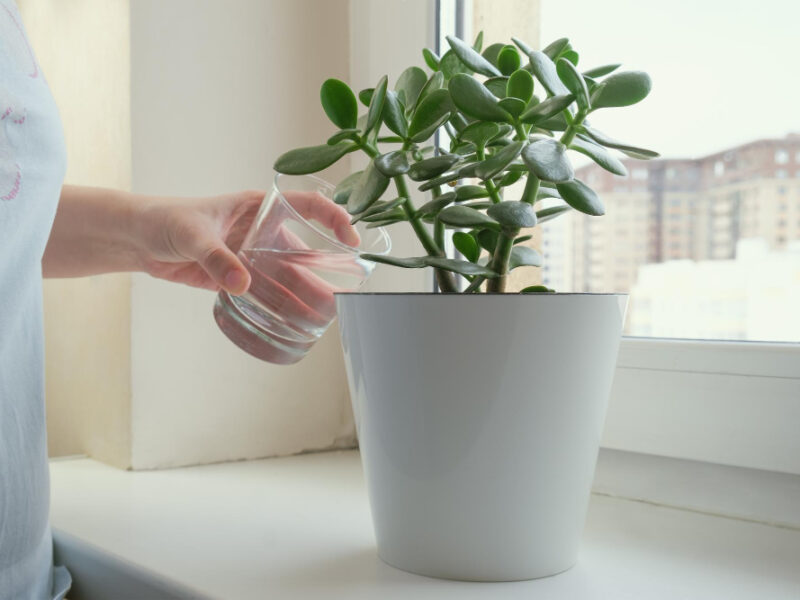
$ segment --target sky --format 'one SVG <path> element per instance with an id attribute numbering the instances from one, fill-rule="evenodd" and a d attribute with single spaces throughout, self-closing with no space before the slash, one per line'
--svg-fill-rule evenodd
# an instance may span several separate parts
<path id="1" fill-rule="evenodd" d="M 597 110 L 590 118 L 592 125 L 617 139 L 656 150 L 666 157 L 698 157 L 752 140 L 767 137 L 781 137 L 790 132 L 800 132 L 800 0 L 576 0 L 542 0 L 542 46 L 559 37 L 569 37 L 581 57 L 578 67 L 582 70 L 603 64 L 623 62 L 623 69 L 648 71 L 653 80 L 653 89 L 649 97 L 634 107 Z"/>

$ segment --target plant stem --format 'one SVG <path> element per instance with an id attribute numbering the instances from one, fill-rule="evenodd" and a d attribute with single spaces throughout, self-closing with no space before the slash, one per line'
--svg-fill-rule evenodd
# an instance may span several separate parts
<path id="1" fill-rule="evenodd" d="M 434 223 L 434 241 L 438 247 L 444 251 L 445 249 L 445 225 L 437 218 Z M 432 193 L 432 198 L 436 198 L 442 195 L 441 186 L 434 186 L 431 191 Z"/>
<path id="2" fill-rule="evenodd" d="M 483 276 L 476 276 L 471 283 L 462 293 L 466 294 L 468 293 L 472 293 L 479 289 L 480 285 L 487 279 Z"/>
<path id="3" fill-rule="evenodd" d="M 516 139 L 519 141 L 523 141 L 527 139 L 527 135 L 522 125 L 519 121 L 515 121 L 514 126 L 517 135 Z"/>
<path id="4" fill-rule="evenodd" d="M 585 109 L 579 109 L 575 115 L 572 121 L 560 139 L 561 143 L 567 146 L 572 142 L 577 134 L 579 126 L 580 126 L 587 115 Z"/>
<path id="5" fill-rule="evenodd" d="M 537 176 L 530 172 L 529 171 L 522 197 L 522 201 L 532 205 L 536 202 L 540 184 L 540 180 Z"/>
<path id="6" fill-rule="evenodd" d="M 498 189 L 494 183 L 491 179 L 484 180 L 484 184 L 488 192 L 493 203 L 497 204 L 501 202 L 502 200 Z M 483 161 L 485 158 L 485 150 L 483 146 L 479 146 L 476 150 L 476 156 L 478 160 Z"/>
<path id="7" fill-rule="evenodd" d="M 506 286 L 509 260 L 513 246 L 513 241 L 519 230 L 512 232 L 510 231 L 501 233 L 498 239 L 491 266 L 492 270 L 500 274 L 499 277 L 489 280 L 487 287 L 487 292 L 504 292 Z"/>

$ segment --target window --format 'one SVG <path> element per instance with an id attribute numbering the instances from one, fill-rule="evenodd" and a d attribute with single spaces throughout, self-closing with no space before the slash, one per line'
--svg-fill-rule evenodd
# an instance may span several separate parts
<path id="1" fill-rule="evenodd" d="M 776 164 L 784 164 L 788 163 L 789 159 L 789 154 L 785 149 L 780 149 L 775 151 L 774 160 Z"/>

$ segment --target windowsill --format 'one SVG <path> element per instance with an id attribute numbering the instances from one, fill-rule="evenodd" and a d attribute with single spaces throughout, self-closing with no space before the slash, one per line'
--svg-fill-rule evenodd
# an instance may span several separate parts
<path id="1" fill-rule="evenodd" d="M 124 472 L 85 458 L 52 462 L 52 517 L 58 555 L 72 569 L 77 583 L 71 598 L 85 600 L 110 597 L 259 599 L 266 597 L 302 599 L 321 598 L 458 598 L 533 598 L 597 600 L 613 598 L 684 599 L 786 599 L 800 597 L 800 523 L 796 520 L 800 478 L 729 468 L 607 451 L 601 457 L 578 565 L 560 576 L 523 583 L 477 584 L 443 581 L 412 575 L 384 565 L 377 556 L 358 452 L 348 451 L 148 472 Z M 704 492 L 693 500 L 677 483 L 701 480 Z M 738 502 L 729 500 L 738 486 L 751 487 L 754 476 L 759 490 Z M 664 507 L 662 501 L 687 508 Z M 653 472 L 666 474 L 659 483 Z M 710 505 L 723 502 L 719 512 Z M 640 475 L 650 472 L 649 483 Z"/>

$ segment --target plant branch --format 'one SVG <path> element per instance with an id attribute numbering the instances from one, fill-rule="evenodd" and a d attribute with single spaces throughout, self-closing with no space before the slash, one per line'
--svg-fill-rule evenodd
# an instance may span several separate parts
<path id="1" fill-rule="evenodd" d="M 513 242 L 519 230 L 514 231 L 505 231 L 499 236 L 491 264 L 491 268 L 500 275 L 499 277 L 489 280 L 487 287 L 487 292 L 497 292 L 501 293 L 505 291 L 510 256 L 513 246 Z"/>
<path id="2" fill-rule="evenodd" d="M 560 139 L 561 143 L 567 146 L 572 142 L 577 134 L 579 128 L 587 115 L 586 111 L 583 109 L 579 109 L 566 130 Z"/>
<path id="3" fill-rule="evenodd" d="M 521 200 L 531 205 L 533 205 L 536 201 L 540 185 L 540 180 L 536 175 L 529 171 Z"/>

